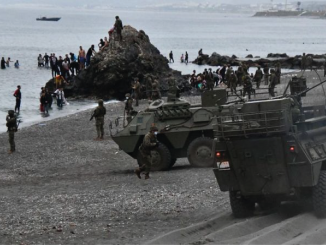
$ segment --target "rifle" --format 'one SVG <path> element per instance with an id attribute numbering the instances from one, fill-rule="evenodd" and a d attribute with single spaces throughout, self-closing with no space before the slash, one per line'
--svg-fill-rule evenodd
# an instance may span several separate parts
<path id="1" fill-rule="evenodd" d="M 93 112 L 93 114 L 91 116 L 90 121 L 92 121 L 95 115 L 95 112 Z"/>

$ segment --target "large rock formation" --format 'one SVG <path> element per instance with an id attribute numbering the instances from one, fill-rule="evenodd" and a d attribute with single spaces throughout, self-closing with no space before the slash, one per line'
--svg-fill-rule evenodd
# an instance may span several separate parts
<path id="1" fill-rule="evenodd" d="M 228 64 L 232 66 L 237 66 L 243 63 L 250 67 L 255 67 L 260 66 L 265 67 L 274 67 L 278 64 L 280 64 L 282 68 L 293 69 L 300 69 L 301 65 L 301 61 L 302 55 L 297 55 L 293 57 L 290 57 L 286 54 L 274 54 L 272 53 L 268 54 L 267 58 L 262 58 L 258 57 L 253 59 L 253 55 L 249 55 L 245 58 L 241 59 L 233 55 L 232 57 L 227 56 L 223 56 L 214 52 L 211 56 L 204 54 L 196 58 L 193 63 L 200 65 L 204 65 L 219 66 L 226 65 Z M 326 55 L 322 55 L 306 54 L 307 57 L 311 57 L 311 59 L 307 59 L 306 64 L 309 69 L 312 66 L 314 68 L 322 68 L 324 64 Z"/>
<path id="2" fill-rule="evenodd" d="M 159 50 L 151 44 L 149 38 L 143 30 L 138 31 L 130 26 L 125 26 L 122 32 L 123 42 L 111 41 L 109 46 L 102 51 L 98 52 L 91 60 L 91 64 L 87 69 L 80 72 L 73 80 L 72 85 L 64 87 L 68 96 L 94 96 L 106 99 L 122 99 L 126 93 L 131 91 L 131 83 L 138 77 L 142 85 L 146 86 L 152 79 L 158 79 L 162 91 L 168 90 L 168 82 L 172 80 L 176 81 L 179 86 L 187 86 L 185 81 L 180 72 L 170 69 L 167 58 L 161 55 Z M 52 79 L 47 85 L 48 87 L 53 85 Z M 150 89 L 148 85 L 146 89 Z"/>

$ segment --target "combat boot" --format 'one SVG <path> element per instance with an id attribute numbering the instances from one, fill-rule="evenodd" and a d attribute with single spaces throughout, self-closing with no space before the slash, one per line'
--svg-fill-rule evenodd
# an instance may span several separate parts
<path id="1" fill-rule="evenodd" d="M 149 173 L 146 173 L 145 176 L 145 180 L 149 179 L 150 177 L 149 178 Z"/>
<path id="2" fill-rule="evenodd" d="M 134 171 L 138 178 L 141 179 L 141 175 L 139 174 L 141 174 L 141 170 L 138 168 Z"/>

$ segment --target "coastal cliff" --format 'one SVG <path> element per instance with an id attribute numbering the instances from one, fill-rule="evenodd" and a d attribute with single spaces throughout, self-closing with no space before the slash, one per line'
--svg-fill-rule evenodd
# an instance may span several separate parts
<path id="1" fill-rule="evenodd" d="M 167 58 L 165 58 L 155 46 L 151 44 L 149 37 L 143 30 L 138 31 L 134 28 L 130 26 L 124 26 L 122 33 L 123 38 L 122 42 L 111 40 L 109 46 L 98 52 L 91 59 L 91 65 L 74 77 L 71 85 L 65 87 L 66 96 L 93 96 L 105 99 L 122 99 L 126 93 L 131 92 L 131 84 L 137 77 L 145 88 L 151 90 L 149 84 L 154 78 L 159 81 L 161 90 L 167 90 L 169 81 L 174 80 L 180 87 L 187 86 L 181 72 L 173 70 L 169 67 Z M 46 86 L 51 88 L 53 85 L 53 80 L 51 79 Z"/>

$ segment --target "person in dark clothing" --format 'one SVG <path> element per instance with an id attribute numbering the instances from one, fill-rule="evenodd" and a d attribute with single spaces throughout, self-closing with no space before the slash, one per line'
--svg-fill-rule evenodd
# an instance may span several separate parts
<path id="1" fill-rule="evenodd" d="M 48 114 L 49 106 L 49 104 L 48 97 L 47 97 L 45 92 L 44 91 L 41 95 L 40 102 L 44 110 L 44 113 L 47 114 Z"/>
<path id="2" fill-rule="evenodd" d="M 46 101 L 47 99 L 48 103 L 48 109 L 52 109 L 53 98 L 51 94 L 48 89 L 47 87 L 45 90 Z"/>
<path id="3" fill-rule="evenodd" d="M 169 61 L 170 63 L 174 63 L 173 54 L 172 50 L 169 54 Z"/>
<path id="4" fill-rule="evenodd" d="M 6 67 L 6 63 L 4 57 L 2 57 L 1 62 L 1 69 L 5 69 Z"/>
<path id="5" fill-rule="evenodd" d="M 64 76 L 64 74 L 62 65 L 63 61 L 62 56 L 59 56 L 59 59 L 57 61 L 57 66 L 59 69 L 59 73 L 57 73 Z"/>
<path id="6" fill-rule="evenodd" d="M 117 17 L 116 15 L 115 19 L 116 19 L 114 26 L 117 33 L 118 39 L 121 43 L 122 39 L 122 36 L 121 31 L 122 33 L 123 25 L 121 20 L 118 15 Z"/>
<path id="7" fill-rule="evenodd" d="M 96 53 L 94 45 L 91 45 L 91 46 L 88 50 L 86 54 L 86 67 L 90 66 L 91 56 Z"/>
<path id="8" fill-rule="evenodd" d="M 49 54 L 48 56 L 46 52 L 45 55 L 43 57 L 45 67 L 48 68 L 49 66 Z"/>
<path id="9" fill-rule="evenodd" d="M 186 50 L 185 55 L 185 63 L 188 64 L 188 54 Z"/>
<path id="10" fill-rule="evenodd" d="M 98 45 L 99 49 L 100 50 L 105 44 L 104 40 L 102 39 L 100 39 L 100 41 Z"/>
<path id="11" fill-rule="evenodd" d="M 220 70 L 220 74 L 222 78 L 222 82 L 225 82 L 226 66 L 227 65 L 223 65 L 222 69 Z"/>
<path id="12" fill-rule="evenodd" d="M 17 89 L 14 93 L 13 96 L 17 98 L 16 99 L 15 112 L 19 112 L 18 113 L 20 112 L 21 98 L 22 95 L 20 90 L 21 88 L 20 84 L 19 86 L 18 84 Z"/>
<path id="13" fill-rule="evenodd" d="M 57 65 L 57 61 L 58 61 L 54 53 L 53 53 L 50 58 L 50 63 L 52 75 L 53 79 L 56 75 L 60 74 L 59 71 L 59 69 Z"/>
<path id="14" fill-rule="evenodd" d="M 74 61 L 70 63 L 70 70 L 72 74 L 72 76 L 74 76 L 76 71 L 76 76 L 79 72 L 79 65 L 77 61 Z"/>

